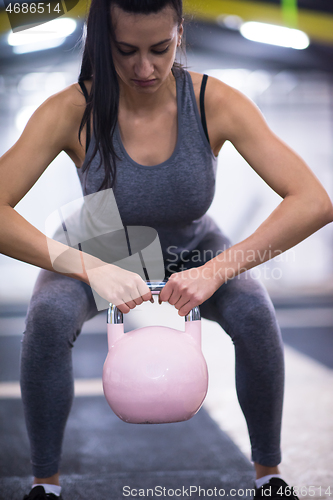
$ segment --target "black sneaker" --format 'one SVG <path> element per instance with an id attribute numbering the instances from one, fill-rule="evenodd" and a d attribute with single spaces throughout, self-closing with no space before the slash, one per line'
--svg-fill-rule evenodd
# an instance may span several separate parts
<path id="1" fill-rule="evenodd" d="M 32 489 L 29 494 L 24 496 L 23 500 L 63 500 L 62 496 L 57 496 L 51 493 L 46 493 L 44 487 L 42 486 L 37 486 L 33 488 Z"/>
<path id="2" fill-rule="evenodd" d="M 277 477 L 272 477 L 268 483 L 266 483 L 259 488 L 255 488 L 255 492 L 254 499 L 260 499 L 262 498 L 268 500 L 299 500 L 297 496 L 294 493 L 293 487 L 289 486 L 285 481 Z"/>

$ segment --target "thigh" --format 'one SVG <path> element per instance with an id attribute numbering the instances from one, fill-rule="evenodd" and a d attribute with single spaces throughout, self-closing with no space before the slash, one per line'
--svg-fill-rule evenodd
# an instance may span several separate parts
<path id="1" fill-rule="evenodd" d="M 273 305 L 267 291 L 262 283 L 257 279 L 252 277 L 251 272 L 247 271 L 226 282 L 206 301 L 200 307 L 202 317 L 218 322 L 233 339 L 240 335 L 249 335 L 250 330 L 253 334 L 261 333 L 268 336 L 268 331 L 274 332 L 274 336 L 280 336 Z M 181 263 L 180 270 L 201 266 L 231 246 L 231 240 L 213 223 L 210 230 L 205 236 L 195 250 L 187 254 L 186 260 Z"/>
<path id="2" fill-rule="evenodd" d="M 72 344 L 80 332 L 84 322 L 94 316 L 98 313 L 90 287 L 84 283 L 69 277 L 49 271 L 41 270 L 36 282 L 28 310 L 26 321 L 26 335 L 43 336 L 43 341 L 53 336 L 55 341 L 59 342 L 63 340 Z"/>
<path id="3" fill-rule="evenodd" d="M 218 322 L 227 333 L 231 336 L 234 341 L 236 337 L 243 336 L 248 340 L 261 337 L 268 339 L 271 331 L 276 336 L 280 338 L 280 334 L 273 304 L 265 287 L 258 279 L 254 279 L 249 272 L 245 272 L 223 284 L 211 297 L 200 306 L 201 314 L 204 318 Z"/>

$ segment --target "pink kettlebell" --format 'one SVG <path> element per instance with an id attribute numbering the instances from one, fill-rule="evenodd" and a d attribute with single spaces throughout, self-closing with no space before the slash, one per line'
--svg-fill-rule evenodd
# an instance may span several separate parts
<path id="1" fill-rule="evenodd" d="M 208 372 L 206 362 L 201 350 L 201 325 L 199 308 L 195 307 L 185 318 L 185 332 L 162 326 L 148 326 L 124 333 L 123 314 L 111 303 L 108 312 L 108 342 L 109 350 L 103 369 L 103 388 L 106 399 L 111 408 L 118 417 L 128 423 L 168 423 L 188 420 L 196 414 L 202 405 L 207 393 L 208 385 Z M 166 283 L 163 282 L 147 282 L 152 294 L 158 294 Z"/>

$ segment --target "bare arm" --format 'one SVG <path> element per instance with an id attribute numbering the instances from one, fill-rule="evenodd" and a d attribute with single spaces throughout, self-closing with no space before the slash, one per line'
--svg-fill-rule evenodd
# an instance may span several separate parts
<path id="1" fill-rule="evenodd" d="M 332 203 L 322 185 L 303 160 L 270 130 L 258 108 L 244 96 L 233 89 L 224 87 L 226 91 L 221 98 L 220 103 L 224 110 L 220 109 L 222 118 L 217 125 L 217 130 L 223 130 L 222 136 L 231 142 L 248 163 L 269 186 L 284 199 L 278 206 L 250 237 L 236 245 L 213 263 L 213 265 L 219 264 L 219 276 L 223 272 L 232 276 L 268 260 L 269 248 L 274 256 L 294 246 L 333 220 L 333 208 Z M 213 85 L 216 93 L 220 82 L 214 81 Z M 255 260 L 249 258 L 254 253 L 258 256 Z"/>
<path id="2" fill-rule="evenodd" d="M 78 151 L 78 130 L 84 109 L 84 99 L 74 85 L 51 97 L 40 106 L 30 119 L 20 138 L 12 148 L 0 158 L 0 252 L 11 257 L 54 272 L 50 256 L 50 248 L 53 254 L 64 256 L 61 263 L 61 273 L 90 284 L 98 293 L 111 302 L 117 303 L 128 302 L 119 308 L 126 313 L 137 303 L 142 303 L 141 295 L 146 300 L 152 296 L 139 276 L 111 265 L 107 265 L 95 257 L 84 255 L 84 264 L 95 270 L 88 275 L 82 263 L 82 254 L 74 249 L 48 238 L 16 212 L 15 207 L 35 183 L 55 157 L 62 151 Z M 130 291 L 123 289 L 129 283 Z M 138 289 L 139 293 L 134 292 L 133 288 Z"/>
<path id="3" fill-rule="evenodd" d="M 224 141 L 229 140 L 249 164 L 270 187 L 283 198 L 280 204 L 252 235 L 232 247 L 202 266 L 200 279 L 191 281 L 186 271 L 172 277 L 169 287 L 163 290 L 161 299 L 165 300 L 172 295 L 172 301 L 184 316 L 190 309 L 204 301 L 228 279 L 233 278 L 238 274 L 262 263 L 294 246 L 333 220 L 333 205 L 323 186 L 301 158 L 294 152 L 270 130 L 257 107 L 242 94 L 213 78 L 209 78 L 207 86 L 207 123 L 213 151 L 217 153 Z"/>
<path id="4" fill-rule="evenodd" d="M 0 158 L 0 176 L 1 180 L 0 191 L 0 252 L 14 258 L 49 270 L 53 270 L 48 250 L 46 237 L 13 209 L 31 188 L 54 158 L 64 149 L 68 146 L 67 142 L 72 122 L 68 117 L 67 96 L 60 93 L 45 101 L 36 111 L 30 119 L 20 138 L 9 151 Z M 83 275 L 75 277 L 83 279 Z"/>

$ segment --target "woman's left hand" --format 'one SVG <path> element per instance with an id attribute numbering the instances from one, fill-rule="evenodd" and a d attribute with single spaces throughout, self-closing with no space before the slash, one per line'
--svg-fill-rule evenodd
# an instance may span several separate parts
<path id="1" fill-rule="evenodd" d="M 160 293 L 159 298 L 159 302 L 168 302 L 176 308 L 180 316 L 186 316 L 195 307 L 201 304 L 213 295 L 222 283 L 218 283 L 210 268 L 203 266 L 195 268 L 172 274 L 168 281 Z"/>

